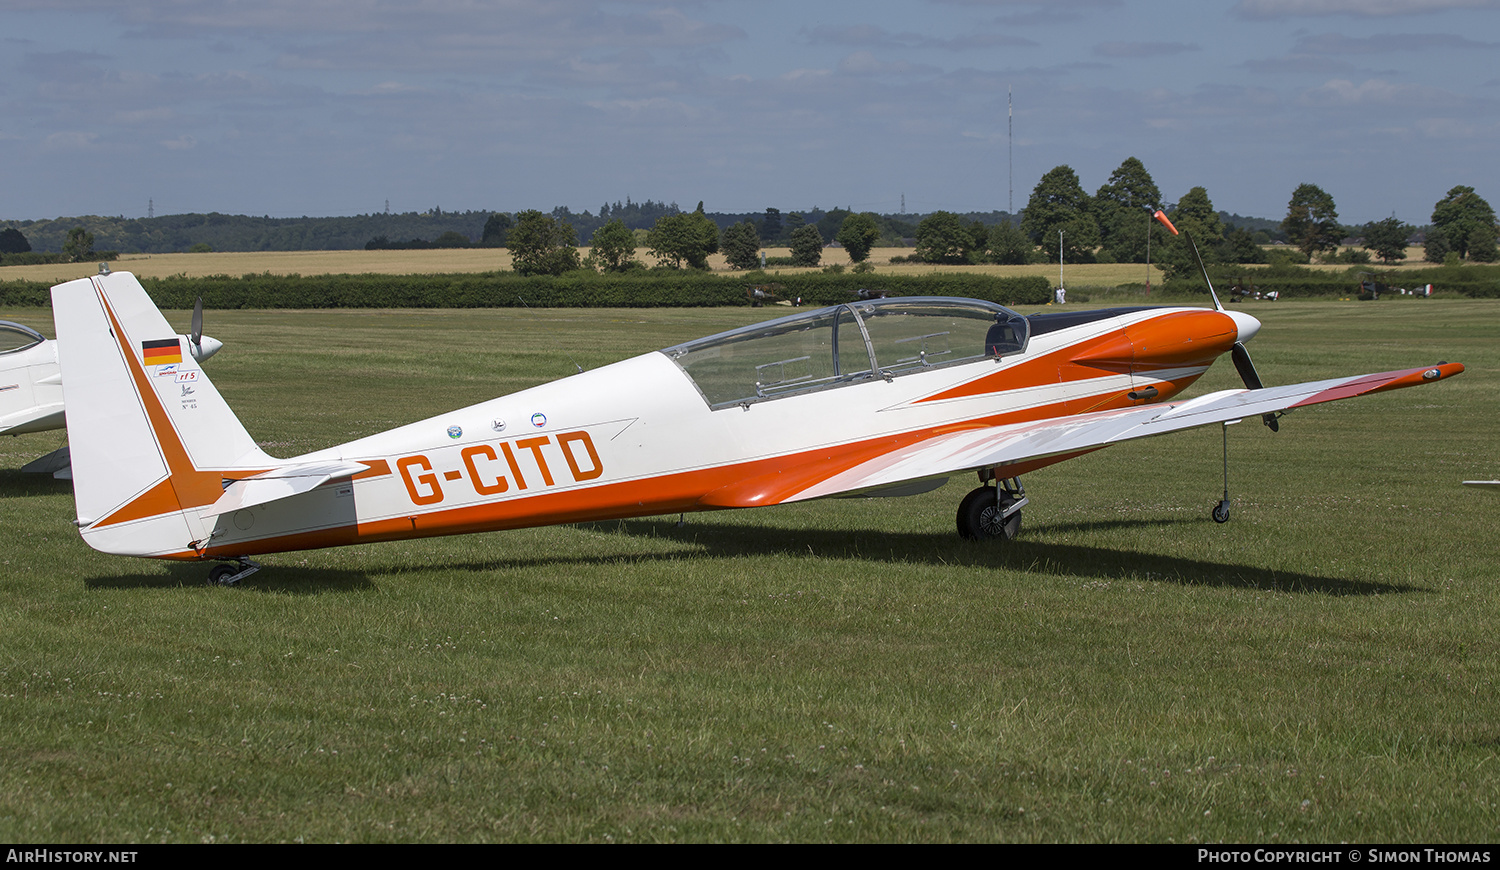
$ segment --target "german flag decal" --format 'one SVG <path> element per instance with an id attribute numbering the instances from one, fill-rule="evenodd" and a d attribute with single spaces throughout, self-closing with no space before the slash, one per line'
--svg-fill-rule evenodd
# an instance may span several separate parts
<path id="1" fill-rule="evenodd" d="M 170 339 L 142 341 L 142 351 L 144 364 L 149 366 L 182 363 L 181 345 L 177 338 Z"/>

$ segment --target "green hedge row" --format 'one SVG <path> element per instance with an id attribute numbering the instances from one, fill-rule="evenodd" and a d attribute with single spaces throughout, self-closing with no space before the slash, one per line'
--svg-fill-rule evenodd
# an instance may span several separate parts
<path id="1" fill-rule="evenodd" d="M 70 255 L 62 253 L 47 253 L 31 251 L 22 253 L 8 253 L 0 254 L 0 266 L 41 265 L 50 265 L 74 262 Z M 116 261 L 119 257 L 119 251 L 89 252 L 85 262 Z"/>
<path id="2" fill-rule="evenodd" d="M 1296 266 L 1255 267 L 1237 266 L 1210 266 L 1209 271 L 1215 287 L 1221 296 L 1227 296 L 1236 285 L 1264 293 L 1276 290 L 1282 298 L 1311 297 L 1350 297 L 1358 295 L 1361 280 L 1373 280 L 1393 288 L 1414 288 L 1432 283 L 1435 295 L 1458 295 L 1476 298 L 1500 298 L 1500 266 L 1466 265 L 1454 267 L 1435 266 L 1421 269 L 1386 270 L 1360 266 L 1340 272 L 1319 271 Z M 1168 280 L 1165 288 L 1174 293 L 1206 293 L 1201 275 L 1185 275 Z"/>
<path id="3" fill-rule="evenodd" d="M 755 272 L 729 276 L 697 272 L 654 272 L 614 275 L 578 271 L 559 276 L 520 276 L 513 272 L 427 275 L 270 275 L 145 278 L 140 282 L 158 305 L 170 309 L 190 309 L 199 295 L 208 309 L 353 308 L 582 307 L 709 307 L 751 305 L 753 287 L 775 299 L 802 299 L 804 304 L 823 305 L 855 299 L 862 288 L 895 296 L 923 295 L 972 297 L 1009 305 L 1044 304 L 1050 297 L 1049 281 L 1039 276 L 1014 278 L 954 273 L 896 276 L 811 273 L 782 276 Z M 50 285 L 42 282 L 0 282 L 0 306 L 50 305 Z"/>

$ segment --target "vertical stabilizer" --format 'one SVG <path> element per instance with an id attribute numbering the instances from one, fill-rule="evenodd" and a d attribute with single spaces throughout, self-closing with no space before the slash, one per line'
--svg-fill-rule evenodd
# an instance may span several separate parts
<path id="1" fill-rule="evenodd" d="M 195 546 L 208 534 L 198 514 L 222 495 L 225 472 L 269 468 L 277 463 L 258 449 L 193 357 L 184 341 L 168 324 L 131 273 L 120 272 L 59 284 L 52 292 L 63 384 L 78 523 L 88 544 L 107 552 L 135 555 L 195 557 Z"/>

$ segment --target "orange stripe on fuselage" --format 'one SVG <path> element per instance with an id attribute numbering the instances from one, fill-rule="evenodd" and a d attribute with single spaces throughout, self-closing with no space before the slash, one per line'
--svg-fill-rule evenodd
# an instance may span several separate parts
<path id="1" fill-rule="evenodd" d="M 1048 419 L 1065 414 L 1061 402 L 901 433 L 773 457 L 639 479 L 421 512 L 414 507 L 410 514 L 328 529 L 289 534 L 205 548 L 204 557 L 233 557 L 372 542 L 438 536 L 684 512 L 771 505 L 783 501 L 831 477 L 891 451 L 954 432 Z M 1011 476 L 1050 465 L 1089 451 L 1032 460 L 1014 466 Z M 1136 406 L 1123 392 L 1102 399 L 1101 410 Z M 1197 377 L 1183 379 L 1185 386 Z M 162 558 L 194 558 L 187 555 Z"/>
<path id="2" fill-rule="evenodd" d="M 1102 373 L 1147 375 L 1154 371 L 1208 365 L 1232 347 L 1238 332 L 1233 320 L 1220 312 L 1205 310 L 1175 311 L 1125 326 L 1099 336 L 1063 348 L 918 401 L 929 402 L 985 395 L 1032 387 L 1100 378 Z M 1078 413 L 1110 407 L 1086 399 L 1071 404 L 1064 413 Z"/>

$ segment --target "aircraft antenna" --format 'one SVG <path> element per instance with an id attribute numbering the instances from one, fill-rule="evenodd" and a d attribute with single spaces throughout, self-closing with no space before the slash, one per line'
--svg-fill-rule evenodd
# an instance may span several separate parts
<path id="1" fill-rule="evenodd" d="M 1009 153 L 1008 159 L 1009 167 L 1009 194 L 1007 214 L 1014 215 L 1014 193 L 1013 152 L 1013 109 L 1011 88 L 1008 84 L 1007 97 L 1007 126 Z"/>
<path id="2" fill-rule="evenodd" d="M 1209 290 L 1216 311 L 1223 311 L 1224 307 L 1217 295 L 1195 242 L 1190 234 L 1184 228 L 1183 234 L 1188 241 Z"/>

